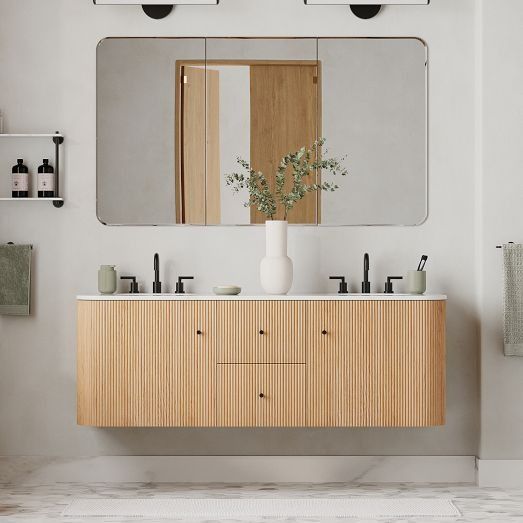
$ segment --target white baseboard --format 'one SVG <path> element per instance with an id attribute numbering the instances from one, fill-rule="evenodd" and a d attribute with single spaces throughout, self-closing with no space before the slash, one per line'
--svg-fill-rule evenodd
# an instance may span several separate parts
<path id="1" fill-rule="evenodd" d="M 475 458 L 471 456 L 254 456 L 99 456 L 80 458 L 13 457 L 0 457 L 0 483 L 39 484 L 60 482 L 171 482 L 204 483 L 319 483 L 340 482 L 361 483 L 475 483 Z"/>
<path id="2" fill-rule="evenodd" d="M 494 460 L 478 459 L 478 485 L 482 487 L 515 488 L 523 488 L 523 460 Z"/>

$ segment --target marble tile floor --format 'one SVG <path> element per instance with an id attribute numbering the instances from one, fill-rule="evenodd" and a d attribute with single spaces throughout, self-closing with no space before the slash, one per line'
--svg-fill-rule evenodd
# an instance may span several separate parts
<path id="1" fill-rule="evenodd" d="M 146 520 L 138 518 L 129 519 L 111 518 L 63 518 L 60 514 L 74 497 L 111 497 L 120 498 L 133 497 L 137 498 L 194 497 L 228 498 L 243 497 L 335 497 L 362 496 L 366 497 L 451 498 L 462 514 L 460 518 L 433 519 L 429 518 L 415 519 L 372 520 L 348 519 L 341 521 L 366 523 L 371 521 L 403 523 L 432 523 L 436 521 L 459 522 L 523 522 L 523 490 L 484 489 L 471 485 L 433 485 L 392 484 L 384 485 L 325 484 L 214 484 L 210 485 L 130 483 L 121 484 L 99 483 L 88 484 L 68 483 L 59 483 L 48 485 L 33 486 L 9 484 L 0 484 L 0 523 L 8 522 L 41 523 L 51 522 L 72 523 L 135 523 Z M 147 519 L 147 523 L 165 523 L 169 521 L 182 521 L 165 519 L 155 520 Z M 311 518 L 299 521 L 323 523 L 327 521 Z M 297 522 L 296 518 L 278 521 Z M 269 519 L 258 520 L 267 523 Z M 246 519 L 236 522 L 244 523 Z"/>

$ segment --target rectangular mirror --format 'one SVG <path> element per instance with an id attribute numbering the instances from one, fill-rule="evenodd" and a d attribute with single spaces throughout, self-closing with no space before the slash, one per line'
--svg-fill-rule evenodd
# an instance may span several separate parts
<path id="1" fill-rule="evenodd" d="M 336 192 L 309 193 L 289 214 L 290 223 L 314 225 L 414 225 L 423 222 L 427 213 L 427 154 L 426 47 L 419 39 L 241 38 L 109 38 L 99 43 L 97 59 L 97 214 L 102 223 L 114 225 L 169 225 L 179 224 L 232 225 L 265 223 L 265 216 L 244 204 L 249 198 L 245 192 L 233 193 L 226 183 L 225 174 L 242 171 L 236 157 L 246 160 L 255 170 L 263 172 L 272 188 L 279 163 L 283 155 L 312 145 L 320 137 L 327 139 L 321 156 L 346 157 L 344 163 L 350 175 L 336 178 L 321 172 L 312 175 L 309 183 L 328 180 L 341 186 Z M 274 217 L 283 218 L 281 208 Z"/>
<path id="2" fill-rule="evenodd" d="M 190 90 L 186 89 L 187 103 L 191 104 L 190 128 L 192 141 L 184 147 L 188 156 L 184 160 L 179 153 L 181 136 L 176 132 L 177 121 L 183 118 L 181 85 L 184 73 L 176 64 L 185 60 L 205 61 L 205 39 L 163 38 L 106 38 L 99 43 L 97 50 L 97 216 L 102 223 L 112 225 L 175 225 L 180 211 L 178 179 L 176 175 L 182 165 L 187 176 L 196 180 L 205 180 L 205 81 L 202 70 L 194 71 Z M 195 216 L 194 223 L 206 223 L 200 216 Z"/>
<path id="3" fill-rule="evenodd" d="M 337 39 L 324 38 L 318 40 L 318 58 L 322 71 L 322 132 L 330 156 L 347 156 L 345 162 L 350 174 L 337 180 L 340 187 L 336 192 L 321 192 L 321 225 L 419 225 L 427 218 L 427 145 L 426 48 L 423 42 L 415 38 Z"/>

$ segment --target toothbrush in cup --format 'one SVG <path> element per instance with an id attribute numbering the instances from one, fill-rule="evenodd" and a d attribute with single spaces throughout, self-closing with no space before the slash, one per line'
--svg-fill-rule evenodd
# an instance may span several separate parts
<path id="1" fill-rule="evenodd" d="M 428 257 L 427 255 L 422 255 L 421 259 L 418 266 L 417 271 L 423 271 L 425 267 Z"/>

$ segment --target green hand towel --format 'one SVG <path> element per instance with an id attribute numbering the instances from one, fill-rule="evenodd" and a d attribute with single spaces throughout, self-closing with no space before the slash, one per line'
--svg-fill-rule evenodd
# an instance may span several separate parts
<path id="1" fill-rule="evenodd" d="M 30 311 L 31 265 L 32 247 L 29 245 L 0 245 L 0 314 L 11 315 L 29 315 Z"/>

